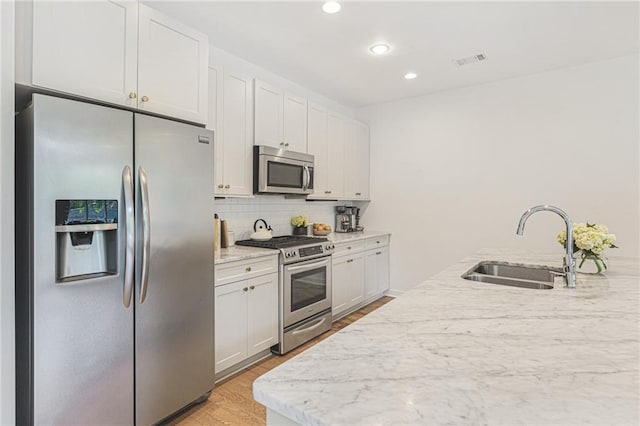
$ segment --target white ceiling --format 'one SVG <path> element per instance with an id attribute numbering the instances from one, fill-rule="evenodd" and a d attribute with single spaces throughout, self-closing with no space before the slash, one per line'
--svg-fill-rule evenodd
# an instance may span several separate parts
<path id="1" fill-rule="evenodd" d="M 151 2 L 152 6 L 208 34 L 211 44 L 348 106 L 362 106 L 454 88 L 487 82 L 631 54 L 639 52 L 639 2 L 415 2 L 343 1 L 341 13 L 330 15 L 321 11 L 322 2 L 299 1 L 287 2 L 222 2 L 165 1 Z M 387 41 L 393 50 L 382 58 L 368 54 L 368 46 L 379 41 Z M 480 53 L 487 55 L 485 61 L 459 67 L 452 60 Z M 409 81 L 402 77 L 409 70 L 419 73 L 417 79 Z"/>

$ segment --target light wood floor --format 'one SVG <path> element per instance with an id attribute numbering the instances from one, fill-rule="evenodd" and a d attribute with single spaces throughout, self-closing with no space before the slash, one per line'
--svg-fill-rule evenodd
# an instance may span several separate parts
<path id="1" fill-rule="evenodd" d="M 392 297 L 384 297 L 334 323 L 330 331 L 282 356 L 272 356 L 244 370 L 216 385 L 210 397 L 207 401 L 188 410 L 172 420 L 169 424 L 182 426 L 203 425 L 211 426 L 218 425 L 240 425 L 244 426 L 265 425 L 266 413 L 264 406 L 254 401 L 252 395 L 252 386 L 255 379 L 280 364 L 284 362 L 357 320 L 392 300 Z"/>

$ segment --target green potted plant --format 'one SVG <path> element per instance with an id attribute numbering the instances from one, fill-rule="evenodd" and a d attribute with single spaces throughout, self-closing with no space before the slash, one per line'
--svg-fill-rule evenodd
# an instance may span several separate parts
<path id="1" fill-rule="evenodd" d="M 307 234 L 307 230 L 308 220 L 306 216 L 300 215 L 292 217 L 291 222 L 292 227 L 293 225 L 293 235 L 305 235 Z"/>

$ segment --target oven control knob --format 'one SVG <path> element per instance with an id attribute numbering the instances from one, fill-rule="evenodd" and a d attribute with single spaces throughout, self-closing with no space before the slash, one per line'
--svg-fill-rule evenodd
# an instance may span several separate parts
<path id="1" fill-rule="evenodd" d="M 285 252 L 285 257 L 287 257 L 287 258 L 291 257 L 291 253 L 289 252 Z"/>
<path id="2" fill-rule="evenodd" d="M 297 251 L 293 251 L 292 253 L 292 257 L 296 257 L 297 255 Z"/>

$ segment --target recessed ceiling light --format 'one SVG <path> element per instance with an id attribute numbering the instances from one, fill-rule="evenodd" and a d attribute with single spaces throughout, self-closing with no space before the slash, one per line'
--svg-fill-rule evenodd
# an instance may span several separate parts
<path id="1" fill-rule="evenodd" d="M 413 72 L 409 72 L 404 75 L 404 78 L 408 80 L 415 79 L 417 76 L 417 74 Z"/>
<path id="2" fill-rule="evenodd" d="M 341 9 L 341 5 L 336 1 L 328 1 L 324 3 L 322 7 L 323 11 L 329 14 L 333 14 L 339 12 Z"/>
<path id="3" fill-rule="evenodd" d="M 380 55 L 388 53 L 391 49 L 389 45 L 384 43 L 379 43 L 372 45 L 369 49 L 370 52 L 377 55 Z"/>

